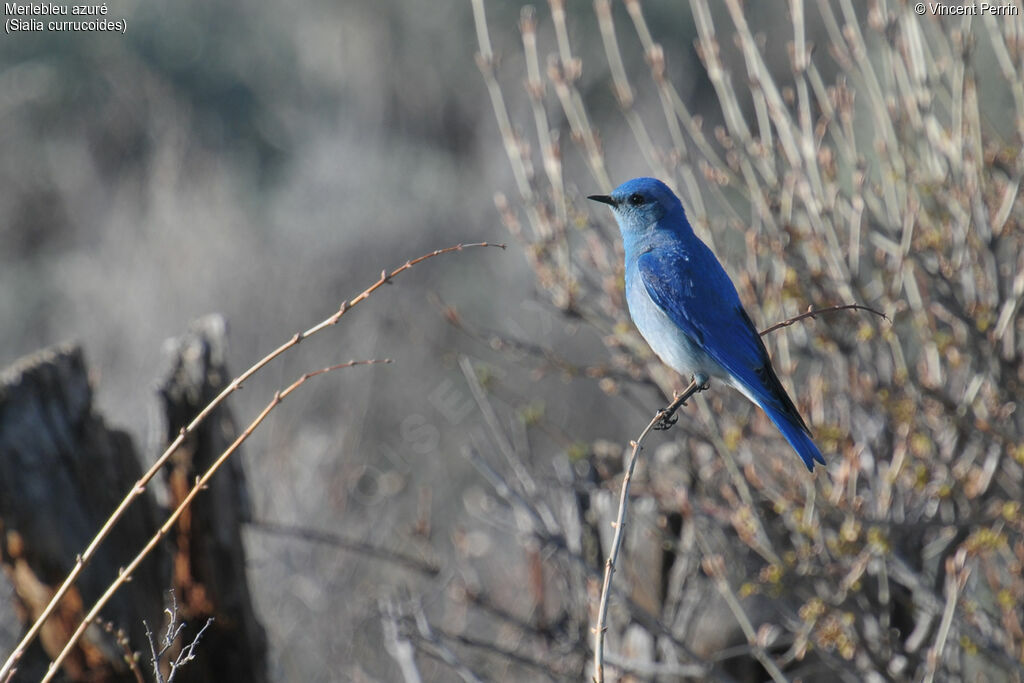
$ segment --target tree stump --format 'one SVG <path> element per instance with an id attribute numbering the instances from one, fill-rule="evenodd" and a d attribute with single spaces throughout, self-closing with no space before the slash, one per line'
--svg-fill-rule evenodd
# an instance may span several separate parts
<path id="1" fill-rule="evenodd" d="M 18 617 L 23 624 L 32 624 L 73 566 L 73 562 L 143 473 L 129 435 L 107 427 L 92 407 L 92 392 L 81 348 L 70 344 L 41 352 L 20 361 L 0 375 L 0 562 L 16 593 Z M 209 618 L 214 618 L 187 665 L 176 672 L 177 683 L 240 680 L 266 682 L 266 635 L 255 615 L 246 576 L 241 526 L 250 517 L 240 453 L 235 453 L 178 521 L 166 542 L 146 560 L 101 613 L 102 623 L 92 626 L 63 666 L 63 680 L 107 683 L 138 680 L 125 659 L 132 649 L 143 654 L 137 670 L 152 670 L 144 620 L 159 640 L 166 625 L 163 609 L 167 588 L 175 589 L 178 619 L 189 624 L 174 647 L 186 646 Z M 156 531 L 163 516 L 148 489 L 130 507 L 20 662 L 15 680 L 38 679 L 62 648 L 86 611 Z M 168 368 L 158 388 L 164 418 L 161 451 L 227 383 L 225 323 L 218 315 L 195 322 L 188 333 L 167 343 Z M 228 408 L 223 404 L 180 446 L 163 471 L 170 508 L 178 507 L 199 475 L 232 443 L 238 431 Z M 108 623 L 128 636 L 127 648 L 103 627 Z"/>
<path id="2" fill-rule="evenodd" d="M 0 563 L 16 591 L 18 618 L 24 623 L 34 622 L 74 564 L 76 558 L 143 472 L 128 434 L 108 427 L 92 406 L 92 394 L 82 350 L 74 344 L 45 350 L 22 360 L 0 374 Z M 129 509 L 41 631 L 36 643 L 21 660 L 16 680 L 38 679 L 52 658 L 57 655 L 85 612 L 157 529 L 157 507 L 148 491 Z M 132 582 L 120 589 L 100 615 L 103 620 L 124 631 L 136 649 L 146 643 L 143 619 L 157 626 L 161 621 L 162 593 L 170 578 L 158 551 L 139 567 Z M 67 680 L 136 681 L 125 660 L 125 652 L 112 635 L 94 623 L 63 666 Z"/>
<path id="3" fill-rule="evenodd" d="M 199 683 L 239 680 L 260 683 L 267 680 L 265 631 L 255 616 L 247 579 L 241 525 L 251 518 L 240 452 L 236 451 L 211 480 L 207 491 L 202 492 L 179 520 L 172 534 L 174 553 L 172 582 L 182 618 L 198 629 L 211 616 L 215 620 L 203 636 L 196 659 L 180 671 L 179 680 Z M 168 343 L 170 366 L 158 388 L 164 411 L 167 444 L 227 385 L 230 378 L 226 364 L 226 328 L 221 316 L 212 315 L 195 322 L 188 333 Z M 187 494 L 198 476 L 233 442 L 239 432 L 227 405 L 221 405 L 184 442 L 165 469 L 170 507 L 176 507 Z"/>

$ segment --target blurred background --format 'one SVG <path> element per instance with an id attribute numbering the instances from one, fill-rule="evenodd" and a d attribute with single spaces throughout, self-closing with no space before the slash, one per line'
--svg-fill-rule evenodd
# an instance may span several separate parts
<path id="1" fill-rule="evenodd" d="M 637 175 L 660 175 L 678 188 L 700 235 L 712 243 L 761 327 L 815 306 L 855 301 L 881 309 L 893 323 L 846 313 L 778 333 L 768 341 L 781 375 L 811 424 L 831 466 L 811 478 L 788 449 L 733 392 L 715 389 L 672 433 L 652 437 L 636 503 L 639 534 L 623 551 L 638 563 L 622 572 L 609 648 L 637 679 L 762 680 L 764 651 L 805 681 L 855 662 L 853 676 L 903 677 L 983 671 L 992 680 L 1021 680 L 1020 535 L 1020 486 L 1020 412 L 1007 407 L 1021 394 L 1021 233 L 1021 16 L 965 20 L 916 15 L 907 3 L 694 3 L 684 7 L 627 2 L 538 6 L 447 0 L 427 5 L 397 2 L 232 3 L 188 1 L 110 4 L 108 17 L 126 20 L 126 34 L 22 32 L 0 41 L 0 366 L 65 339 L 82 343 L 103 417 L 130 434 L 147 464 L 162 450 L 154 415 L 165 342 L 211 311 L 228 320 L 228 367 L 237 373 L 411 257 L 459 242 L 506 241 L 510 248 L 469 250 L 422 263 L 258 375 L 229 400 L 241 425 L 302 372 L 351 359 L 392 358 L 394 365 L 352 368 L 313 381 L 282 405 L 245 445 L 241 459 L 256 520 L 337 534 L 362 545 L 354 550 L 253 526 L 245 532 L 250 588 L 267 637 L 271 681 L 412 680 L 394 644 L 409 644 L 424 680 L 589 678 L 589 626 L 625 449 L 680 382 L 647 351 L 624 315 L 617 233 L 607 212 L 582 200 Z M 1003 536 L 993 547 L 1003 564 L 973 596 L 997 626 L 949 625 L 938 641 L 947 576 L 971 564 L 946 567 L 975 529 L 956 528 L 961 516 Z M 897 535 L 894 523 L 911 525 L 905 586 L 903 603 L 878 587 Z M 761 640 L 749 642 L 723 597 L 703 607 L 685 602 L 724 583 L 744 600 Z M 6 585 L 0 595 L 0 651 L 7 653 L 20 633 Z M 860 623 L 881 601 L 898 614 L 882 625 Z M 713 557 L 724 557 L 746 577 L 716 573 Z M 364 551 L 366 546 L 401 553 L 405 561 Z M 885 500 L 905 506 L 895 522 Z"/>

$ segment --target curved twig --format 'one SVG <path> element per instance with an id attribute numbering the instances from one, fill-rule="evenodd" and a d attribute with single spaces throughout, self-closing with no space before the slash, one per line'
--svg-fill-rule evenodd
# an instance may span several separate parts
<path id="1" fill-rule="evenodd" d="M 361 365 L 391 363 L 389 359 L 377 360 L 351 361 L 306 373 L 282 391 L 276 392 L 273 398 L 250 424 L 196 481 L 193 487 L 178 506 L 137 555 L 119 574 L 82 620 L 61 651 L 51 664 L 42 682 L 47 683 L 58 673 L 61 665 L 90 625 L 97 617 L 100 611 L 123 584 L 128 581 L 137 567 L 172 529 L 177 520 L 191 504 L 194 499 L 205 487 L 215 473 L 254 431 L 277 405 L 309 379 L 338 369 Z"/>
<path id="2" fill-rule="evenodd" d="M 151 480 L 192 432 L 231 394 L 241 388 L 245 381 L 276 358 L 308 337 L 328 327 L 335 325 L 346 312 L 366 299 L 375 291 L 401 273 L 426 260 L 440 255 L 474 247 L 495 247 L 506 248 L 504 244 L 482 242 L 478 243 L 462 243 L 442 249 L 436 250 L 409 261 L 389 272 L 385 270 L 377 281 L 353 299 L 344 301 L 333 315 L 306 331 L 298 333 L 237 377 L 186 426 L 126 495 L 83 552 L 77 556 L 73 568 L 0 669 L 0 681 L 8 681 L 21 657 L 38 635 L 43 625 L 70 589 L 113 528 L 131 505 L 145 490 Z"/>
<path id="3" fill-rule="evenodd" d="M 841 304 L 819 309 L 812 310 L 809 305 L 807 311 L 781 322 L 775 324 L 763 330 L 759 334 L 762 336 L 786 327 L 790 326 L 799 321 L 808 318 L 815 318 L 820 314 L 844 310 L 861 310 L 869 312 L 879 316 L 888 321 L 890 320 L 885 314 L 869 307 L 858 304 Z"/>

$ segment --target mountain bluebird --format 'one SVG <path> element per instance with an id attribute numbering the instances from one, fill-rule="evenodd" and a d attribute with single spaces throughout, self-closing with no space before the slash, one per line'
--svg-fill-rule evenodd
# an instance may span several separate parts
<path id="1" fill-rule="evenodd" d="M 692 376 L 700 387 L 713 377 L 734 387 L 764 411 L 812 471 L 815 461 L 826 464 L 799 412 L 778 379 L 760 335 L 742 305 L 734 285 L 713 253 L 694 233 L 679 199 L 664 183 L 652 178 L 637 178 L 622 184 L 609 195 L 595 195 L 588 198 L 611 206 L 621 231 L 625 254 L 625 284 L 627 305 L 635 324 L 657 355 L 677 372 Z"/>

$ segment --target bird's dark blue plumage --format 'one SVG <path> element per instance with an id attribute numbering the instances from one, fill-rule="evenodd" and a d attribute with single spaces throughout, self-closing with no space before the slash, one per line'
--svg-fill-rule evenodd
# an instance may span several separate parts
<path id="1" fill-rule="evenodd" d="M 761 337 L 744 309 L 735 288 L 714 254 L 693 232 L 680 201 L 666 185 L 653 178 L 634 178 L 615 189 L 611 195 L 590 197 L 611 205 L 622 233 L 626 262 L 626 298 L 633 320 L 654 351 L 669 365 L 682 374 L 705 379 L 714 377 L 729 383 L 762 408 L 811 470 L 815 462 L 826 462 L 810 437 L 807 426 L 776 375 Z"/>

